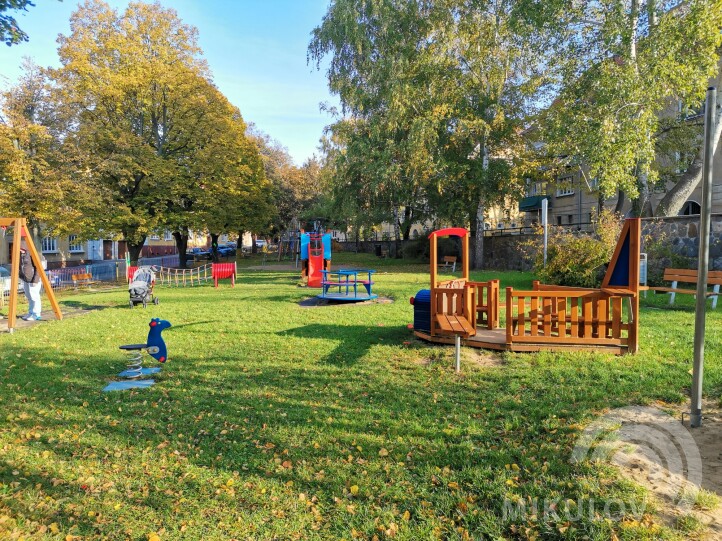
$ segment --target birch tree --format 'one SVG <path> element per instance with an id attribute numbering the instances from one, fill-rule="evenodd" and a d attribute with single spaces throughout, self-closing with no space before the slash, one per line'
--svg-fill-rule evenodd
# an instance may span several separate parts
<path id="1" fill-rule="evenodd" d="M 564 32 L 568 39 L 564 53 L 557 60 L 566 67 L 560 93 L 548 115 L 544 137 L 553 156 L 565 156 L 560 165 L 581 164 L 588 167 L 590 177 L 597 179 L 603 196 L 607 197 L 621 190 L 634 201 L 634 210 L 637 215 L 651 215 L 654 211 L 651 205 L 650 190 L 659 180 L 659 144 L 660 126 L 668 109 L 675 109 L 678 102 L 688 109 L 701 102 L 708 79 L 717 73 L 719 58 L 718 48 L 721 42 L 722 4 L 719 0 L 693 0 L 683 3 L 648 0 L 643 4 L 638 0 L 601 0 L 574 3 L 565 22 Z M 658 210 L 670 211 L 668 204 Z"/>

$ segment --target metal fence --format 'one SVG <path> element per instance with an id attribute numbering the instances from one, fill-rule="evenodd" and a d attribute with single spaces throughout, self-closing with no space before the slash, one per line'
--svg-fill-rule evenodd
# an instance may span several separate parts
<path id="1" fill-rule="evenodd" d="M 125 279 L 126 269 L 126 265 L 125 260 L 109 260 L 91 264 L 47 270 L 47 276 L 53 290 L 60 290 L 74 286 L 73 275 L 90 274 L 93 281 L 100 282 L 114 282 Z M 10 282 L 10 278 L 4 280 L 0 280 L 0 296 L 6 296 L 9 294 Z M 10 268 L 9 265 L 3 265 L 9 272 Z M 20 289 L 22 289 L 22 281 L 19 281 Z"/>
<path id="2" fill-rule="evenodd" d="M 176 255 L 172 255 L 159 257 L 145 257 L 139 258 L 139 265 L 144 266 L 172 267 L 179 267 L 179 257 L 176 253 Z M 124 272 L 120 275 L 124 276 L 126 274 Z"/>

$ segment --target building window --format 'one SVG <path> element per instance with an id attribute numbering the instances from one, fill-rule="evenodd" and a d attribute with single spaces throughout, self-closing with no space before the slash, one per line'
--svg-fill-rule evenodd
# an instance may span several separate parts
<path id="1" fill-rule="evenodd" d="M 156 234 L 154 234 L 150 236 L 150 240 L 156 241 L 160 240 L 160 236 Z"/>
<path id="2" fill-rule="evenodd" d="M 684 216 L 699 215 L 701 211 L 701 206 L 697 202 L 693 201 L 687 201 L 684 206 L 679 215 Z"/>
<path id="3" fill-rule="evenodd" d="M 562 224 L 562 217 L 563 216 L 559 215 L 557 217 L 557 225 L 561 226 Z"/>
<path id="4" fill-rule="evenodd" d="M 573 186 L 572 177 L 568 177 L 559 179 L 556 192 L 556 197 L 560 197 L 572 195 L 575 193 Z"/>
<path id="5" fill-rule="evenodd" d="M 53 237 L 44 237 L 42 240 L 42 253 L 58 253 L 57 242 L 57 238 Z"/>
<path id="6" fill-rule="evenodd" d="M 573 224 L 573 215 L 568 215 L 568 224 L 571 225 Z"/>
<path id="7" fill-rule="evenodd" d="M 77 235 L 71 235 L 68 237 L 69 251 L 72 253 L 84 252 L 83 243 L 79 240 Z"/>
<path id="8" fill-rule="evenodd" d="M 171 231 L 165 231 L 164 235 L 164 239 L 165 241 L 169 241 L 173 240 L 173 235 Z"/>

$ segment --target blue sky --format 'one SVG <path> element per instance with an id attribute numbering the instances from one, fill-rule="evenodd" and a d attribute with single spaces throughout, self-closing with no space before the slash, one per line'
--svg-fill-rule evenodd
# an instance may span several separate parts
<path id="1" fill-rule="evenodd" d="M 311 30 L 320 24 L 328 6 L 328 0 L 162 0 L 161 4 L 176 10 L 183 22 L 199 29 L 199 43 L 210 66 L 217 86 L 241 111 L 246 122 L 253 122 L 263 131 L 286 146 L 298 166 L 315 152 L 324 127 L 333 119 L 318 108 L 321 102 L 337 105 L 337 99 L 329 94 L 324 72 L 305 62 Z M 35 0 L 36 5 L 25 12 L 13 12 L 21 28 L 29 35 L 31 41 L 10 47 L 0 45 L 0 88 L 14 83 L 19 75 L 22 58 L 28 56 L 41 66 L 58 66 L 56 38 L 59 34 L 69 34 L 69 17 L 78 4 L 78 0 Z M 108 4 L 120 10 L 124 9 L 128 1 L 110 0 Z"/>

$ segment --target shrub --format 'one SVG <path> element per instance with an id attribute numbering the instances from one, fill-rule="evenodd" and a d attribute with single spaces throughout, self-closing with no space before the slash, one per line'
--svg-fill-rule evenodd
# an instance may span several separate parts
<path id="1" fill-rule="evenodd" d="M 535 240 L 536 248 L 534 269 L 540 280 L 545 283 L 567 286 L 584 287 L 599 287 L 607 266 L 613 254 L 621 229 L 622 222 L 619 216 L 609 211 L 603 211 L 596 217 L 594 231 L 590 233 L 564 230 L 560 228 L 550 228 L 546 266 L 544 266 L 542 240 Z"/>

